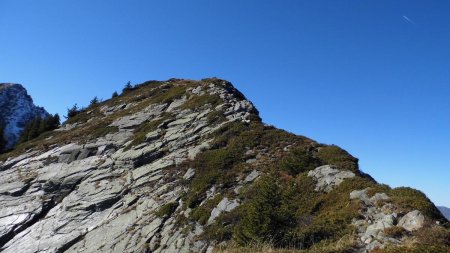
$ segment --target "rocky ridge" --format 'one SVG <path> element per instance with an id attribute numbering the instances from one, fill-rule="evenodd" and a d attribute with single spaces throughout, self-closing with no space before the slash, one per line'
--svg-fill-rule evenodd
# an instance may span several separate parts
<path id="1" fill-rule="evenodd" d="M 27 93 L 26 89 L 21 84 L 0 83 L 0 118 L 3 122 L 5 130 L 4 131 L 4 136 L 7 141 L 7 145 L 6 148 L 10 148 L 14 146 L 18 140 L 21 132 L 28 122 L 34 118 L 39 117 L 44 118 L 50 115 L 41 107 L 34 106 L 32 98 Z"/>
<path id="2" fill-rule="evenodd" d="M 425 197 L 419 196 L 427 210 L 413 204 L 404 205 L 396 200 L 397 193 L 379 185 L 358 170 L 356 160 L 340 148 L 319 144 L 302 136 L 296 136 L 262 124 L 255 106 L 228 82 L 217 79 L 194 81 L 173 79 L 165 82 L 147 82 L 118 97 L 87 109 L 57 130 L 20 146 L 11 153 L 3 155 L 0 165 L 0 250 L 4 252 L 212 252 L 214 248 L 226 246 L 232 240 L 243 243 L 263 238 L 262 229 L 252 227 L 264 214 L 254 213 L 252 208 L 268 204 L 275 210 L 284 210 L 284 199 L 274 204 L 259 196 L 291 196 L 293 201 L 286 201 L 287 207 L 296 211 L 288 215 L 290 225 L 277 225 L 279 232 L 268 231 L 273 234 L 283 234 L 278 247 L 284 247 L 283 238 L 292 238 L 290 231 L 296 231 L 299 250 L 311 247 L 310 241 L 336 242 L 343 236 L 351 236 L 356 231 L 354 242 L 346 247 L 353 252 L 365 252 L 396 245 L 400 246 L 414 236 L 414 231 L 435 225 L 442 217 L 432 215 L 436 208 Z M 336 232 L 326 233 L 319 230 L 321 222 L 330 223 L 338 223 Z M 407 230 L 394 238 L 385 235 L 385 229 L 394 226 Z M 331 210 L 343 210 L 343 216 L 336 217 Z M 292 206 L 294 201 L 306 202 L 311 204 Z M 274 190 L 280 194 L 271 195 Z M 368 192 L 379 190 L 376 194 Z"/>
<path id="3" fill-rule="evenodd" d="M 184 96 L 169 103 L 153 104 L 134 114 L 117 118 L 108 126 L 117 128 L 117 132 L 84 144 L 71 143 L 66 145 L 56 145 L 46 152 L 32 151 L 7 161 L 2 166 L 0 202 L 6 204 L 1 207 L 0 229 L 0 241 L 6 242 L 1 249 L 5 252 L 71 251 L 106 252 L 141 252 L 148 247 L 151 251 L 161 251 L 168 252 L 193 250 L 198 251 L 207 248 L 208 243 L 199 241 L 194 246 L 190 245 L 194 236 L 201 232 L 201 228 L 186 235 L 182 235 L 179 230 L 173 228 L 175 224 L 174 218 L 155 216 L 157 209 L 167 203 L 179 202 L 184 188 L 175 181 L 168 181 L 164 168 L 175 166 L 190 158 L 194 158 L 197 153 L 208 146 L 211 141 L 207 136 L 229 121 L 248 121 L 249 114 L 255 109 L 248 100 L 238 100 L 233 93 L 228 92 L 225 85 L 213 85 L 205 87 L 200 86 L 187 91 L 194 95 L 201 95 L 207 92 L 211 95 L 216 95 L 228 103 L 219 105 L 228 119 L 215 127 L 208 126 L 207 116 L 213 109 L 206 106 L 202 111 L 194 112 L 189 110 L 177 111 L 177 117 L 163 120 L 161 116 L 163 112 L 169 113 L 175 111 L 187 100 Z M 147 134 L 143 143 L 128 149 L 124 148 L 129 138 L 133 137 L 133 129 L 147 121 L 157 121 L 161 121 L 159 127 Z M 106 114 L 125 109 L 120 105 L 113 107 L 104 106 L 99 109 Z M 126 228 L 127 234 L 123 234 L 122 228 Z M 115 232 L 111 227 L 120 228 Z M 160 245 L 169 245 L 165 249 Z M 128 108 L 136 105 L 128 104 Z"/>

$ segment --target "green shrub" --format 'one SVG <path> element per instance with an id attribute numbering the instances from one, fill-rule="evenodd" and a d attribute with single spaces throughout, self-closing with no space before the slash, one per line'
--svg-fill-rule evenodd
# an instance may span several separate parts
<path id="1" fill-rule="evenodd" d="M 207 120 L 209 125 L 213 125 L 225 121 L 225 117 L 224 116 L 223 111 L 219 110 L 217 110 L 210 112 L 207 116 Z"/>
<path id="2" fill-rule="evenodd" d="M 283 155 L 281 160 L 277 159 L 265 164 L 266 171 L 273 171 L 254 182 L 251 187 L 242 193 L 242 205 L 231 212 L 220 216 L 216 223 L 205 232 L 210 239 L 231 238 L 243 245 L 253 242 L 272 242 L 281 247 L 285 247 L 293 244 L 297 247 L 309 247 L 314 242 L 329 240 L 339 240 L 338 236 L 343 236 L 347 233 L 351 233 L 351 219 L 358 216 L 359 205 L 349 200 L 349 193 L 357 187 L 365 188 L 373 184 L 370 180 L 361 178 L 349 181 L 333 193 L 325 195 L 315 192 L 315 182 L 310 178 L 306 176 L 306 172 L 322 164 L 325 157 L 329 161 L 333 161 L 334 155 L 339 155 L 334 161 L 345 162 L 350 161 L 355 167 L 356 161 L 344 151 L 338 149 L 324 150 L 322 158 L 316 158 L 314 154 L 305 150 L 313 144 L 309 139 L 292 135 L 292 134 L 256 123 L 247 124 L 239 122 L 234 122 L 225 125 L 214 133 L 215 138 L 211 149 L 200 154 L 188 165 L 198 170 L 190 184 L 190 189 L 186 196 L 187 207 L 195 208 L 193 214 L 196 220 L 203 222 L 208 218 L 211 210 L 196 206 L 205 198 L 207 190 L 213 185 L 219 187 L 218 191 L 225 191 L 228 185 L 233 185 L 235 179 L 244 169 L 245 154 L 247 150 L 262 147 L 270 149 L 273 153 L 289 145 L 295 144 L 289 153 Z M 284 178 L 282 171 L 288 172 L 291 176 Z"/>
<path id="3" fill-rule="evenodd" d="M 358 217 L 360 205 L 358 202 L 350 201 L 348 197 L 351 191 L 356 189 L 352 187 L 368 186 L 372 183 L 366 179 L 357 178 L 345 180 L 343 183 L 328 194 L 321 194 L 314 191 L 315 185 L 311 178 L 307 177 L 305 172 L 295 179 L 295 183 L 290 187 L 290 192 L 285 196 L 286 209 L 294 212 L 296 219 L 296 225 L 287 230 L 281 244 L 284 246 L 293 245 L 298 248 L 308 248 L 322 241 L 335 241 L 346 235 L 352 233 L 353 227 L 350 225 L 353 218 Z M 284 186 L 283 188 L 289 189 Z"/>
<path id="4" fill-rule="evenodd" d="M 178 202 L 170 202 L 160 207 L 156 213 L 156 216 L 161 218 L 166 217 L 168 217 L 174 213 L 178 206 Z"/>
<path id="5" fill-rule="evenodd" d="M 320 147 L 319 151 L 316 156 L 322 161 L 322 164 L 334 165 L 338 167 L 339 169 L 344 170 L 349 170 L 353 172 L 358 172 L 358 159 L 352 156 L 346 151 L 337 146 L 334 145 L 330 146 L 326 146 Z"/>
<path id="6" fill-rule="evenodd" d="M 291 150 L 289 154 L 281 159 L 278 166 L 282 170 L 287 172 L 291 175 L 295 176 L 303 172 L 312 170 L 320 165 L 320 161 L 311 154 L 305 150 L 300 148 L 296 148 Z"/>
<path id="7" fill-rule="evenodd" d="M 235 153 L 232 149 L 222 148 L 221 149 L 209 150 L 199 154 L 195 160 L 190 165 L 190 167 L 196 168 L 197 172 L 191 182 L 189 191 L 186 198 L 186 202 L 188 207 L 192 208 L 198 205 L 204 198 L 207 190 L 215 183 L 224 183 L 229 178 L 225 176 L 228 170 L 232 168 L 234 164 L 239 162 L 240 153 Z"/>
<path id="8" fill-rule="evenodd" d="M 134 88 L 130 81 L 129 80 L 122 90 L 122 93 L 126 93 L 132 91 Z"/>
<path id="9" fill-rule="evenodd" d="M 94 130 L 90 132 L 90 137 L 93 139 L 101 137 L 108 135 L 106 134 L 117 133 L 119 130 L 119 128 L 114 126 L 110 127 L 111 126 L 106 126 L 104 127 L 99 127 Z"/>
<path id="10" fill-rule="evenodd" d="M 73 118 L 74 117 L 80 113 L 81 113 L 82 109 L 83 108 L 79 108 L 77 104 L 74 104 L 72 107 L 67 109 L 67 114 L 66 118 L 69 119 Z"/>
<path id="11" fill-rule="evenodd" d="M 336 189 L 328 194 L 322 194 L 314 191 L 315 183 L 304 173 L 295 178 L 287 181 L 283 180 L 276 174 L 261 177 L 246 193 L 243 203 L 238 209 L 240 219 L 233 231 L 233 239 L 241 245 L 247 245 L 254 242 L 269 242 L 278 247 L 308 248 L 322 241 L 336 241 L 347 234 L 351 234 L 353 230 L 351 223 L 352 218 L 358 217 L 359 203 L 350 201 L 348 197 L 351 190 L 351 185 L 360 183 L 349 183 L 340 189 Z"/>
<path id="12" fill-rule="evenodd" d="M 89 107 L 97 105 L 100 101 L 98 98 L 98 97 L 95 96 L 90 102 L 89 106 L 91 106 Z"/>
<path id="13" fill-rule="evenodd" d="M 425 194 L 418 190 L 413 189 L 408 187 L 401 187 L 397 188 L 393 188 L 389 194 L 393 202 L 398 205 L 403 212 L 408 212 L 416 209 L 422 212 L 424 215 L 437 220 L 445 221 L 445 219 L 440 212 L 431 201 L 427 198 Z"/>
<path id="14" fill-rule="evenodd" d="M 214 149 L 221 148 L 227 146 L 230 141 L 237 136 L 239 136 L 242 132 L 247 131 L 249 130 L 248 126 L 247 126 L 241 122 L 240 122 L 235 121 L 230 123 L 226 124 L 217 130 L 213 133 L 214 140 L 212 144 L 211 143 L 211 148 Z"/>
<path id="15" fill-rule="evenodd" d="M 233 233 L 234 225 L 238 222 L 239 218 L 239 212 L 237 212 L 235 208 L 233 211 L 229 212 L 222 213 L 219 217 L 217 217 L 214 223 L 206 227 L 204 233 L 201 238 L 208 241 L 231 241 L 233 237 Z"/>
<path id="16" fill-rule="evenodd" d="M 152 103 L 168 103 L 172 102 L 176 99 L 179 99 L 183 97 L 186 93 L 186 88 L 188 87 L 182 86 L 168 86 L 167 88 L 161 89 L 154 89 L 148 94 L 149 98 Z"/>
<path id="17" fill-rule="evenodd" d="M 170 117 L 170 114 L 164 114 L 161 118 L 153 119 L 143 123 L 137 127 L 134 131 L 133 139 L 132 142 L 125 147 L 125 151 L 130 149 L 134 146 L 136 146 L 144 142 L 147 134 L 156 130 L 157 130 L 159 125 L 160 125 Z"/>
<path id="18" fill-rule="evenodd" d="M 211 212 L 223 198 L 222 195 L 218 194 L 218 195 L 214 197 L 215 198 L 209 200 L 204 204 L 203 205 L 192 210 L 191 217 L 193 219 L 203 225 L 205 225 L 208 220 L 210 216 Z"/>
<path id="19" fill-rule="evenodd" d="M 384 232 L 386 236 L 399 239 L 404 236 L 407 232 L 404 228 L 398 226 L 394 226 L 392 227 L 386 228 L 385 227 Z"/>
<path id="20" fill-rule="evenodd" d="M 220 98 L 218 94 L 207 94 L 203 95 L 190 97 L 181 107 L 181 109 L 191 109 L 198 108 L 204 105 L 208 104 L 213 108 L 222 103 L 222 99 Z"/>
<path id="21" fill-rule="evenodd" d="M 60 118 L 58 114 L 54 114 L 56 115 L 49 115 L 48 117 L 44 118 L 35 118 L 31 120 L 27 123 L 25 127 L 22 131 L 19 138 L 18 144 L 37 138 L 37 137 L 46 132 L 51 131 L 58 128 L 60 125 Z"/>
<path id="22" fill-rule="evenodd" d="M 73 107 L 73 108 L 69 109 L 67 117 L 66 115 L 67 120 L 63 123 L 65 124 L 84 123 L 91 119 L 95 117 L 95 115 L 99 115 L 99 112 L 95 110 L 94 109 L 93 113 L 87 113 L 86 109 L 84 108 L 78 108 Z"/>
<path id="23" fill-rule="evenodd" d="M 243 245 L 252 242 L 275 241 L 279 240 L 282 235 L 285 225 L 291 222 L 292 218 L 289 214 L 285 215 L 280 209 L 281 203 L 281 190 L 275 177 L 269 176 L 264 176 L 257 181 L 249 192 L 249 197 L 245 203 L 239 207 L 241 218 L 234 230 L 234 239 L 239 243 Z"/>
<path id="24" fill-rule="evenodd" d="M 217 184 L 225 188 L 231 187 L 235 183 L 235 179 L 243 168 L 244 159 L 246 150 L 255 147 L 260 144 L 261 136 L 264 134 L 263 127 L 256 127 L 239 122 L 232 122 L 222 127 L 214 133 L 215 140 L 212 144 L 212 149 L 203 152 L 197 155 L 195 160 L 186 165 L 187 166 L 198 170 L 191 182 L 189 191 L 186 196 L 186 205 L 192 208 L 199 204 L 204 199 L 206 192 L 212 185 Z"/>

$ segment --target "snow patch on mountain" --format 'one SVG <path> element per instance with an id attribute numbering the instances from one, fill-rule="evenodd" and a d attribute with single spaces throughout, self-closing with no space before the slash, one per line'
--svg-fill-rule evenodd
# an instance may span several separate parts
<path id="1" fill-rule="evenodd" d="M 21 132 L 29 121 L 34 118 L 39 117 L 44 118 L 49 116 L 49 115 L 44 108 L 35 106 L 31 97 L 23 86 L 19 84 L 7 83 L 0 83 L 0 120 L 4 125 L 4 136 L 7 141 L 7 148 L 10 148 L 16 144 L 19 138 Z"/>

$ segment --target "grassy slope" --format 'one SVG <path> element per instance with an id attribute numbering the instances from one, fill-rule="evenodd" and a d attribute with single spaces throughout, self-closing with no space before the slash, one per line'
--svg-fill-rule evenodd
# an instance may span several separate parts
<path id="1" fill-rule="evenodd" d="M 209 240 L 232 240 L 239 245 L 271 245 L 276 248 L 288 248 L 307 249 L 312 247 L 312 252 L 342 252 L 351 251 L 356 243 L 348 239 L 355 232 L 350 220 L 359 216 L 360 203 L 349 199 L 350 191 L 371 187 L 371 193 L 385 192 L 392 197 L 392 202 L 400 208 L 400 212 L 406 212 L 417 209 L 430 218 L 443 221 L 443 218 L 432 203 L 421 192 L 408 188 L 392 189 L 385 185 L 378 184 L 370 178 L 359 172 L 357 160 L 345 151 L 336 146 L 325 146 L 301 136 L 296 136 L 281 130 L 265 126 L 257 121 L 250 124 L 233 123 L 218 131 L 215 144 L 212 149 L 201 154 L 187 166 L 196 168 L 199 172 L 190 185 L 190 190 L 186 197 L 187 205 L 194 209 L 192 218 L 203 224 L 206 221 L 212 209 L 222 197 L 239 198 L 243 204 L 232 212 L 222 215 L 214 225 L 208 227 L 204 237 Z M 347 180 L 328 194 L 314 192 L 315 185 L 311 178 L 305 176 L 309 170 L 324 164 L 333 164 L 343 169 L 347 169 L 357 173 L 357 177 Z M 431 225 L 417 233 L 418 240 L 414 247 L 440 247 L 448 243 L 445 234 L 450 230 L 436 229 Z M 232 192 L 236 185 L 236 178 L 248 173 L 255 168 L 266 173 L 257 182 L 247 187 L 239 194 Z M 265 150 L 262 163 L 251 166 L 244 162 L 253 156 L 246 156 L 247 150 Z M 196 206 L 201 202 L 205 191 L 215 184 L 221 195 L 202 206 Z M 231 252 L 245 252 L 250 249 L 258 252 L 258 248 L 233 248 Z M 437 232 L 444 240 L 422 240 L 428 236 L 435 237 Z M 285 151 L 284 147 L 289 147 L 289 151 Z"/>

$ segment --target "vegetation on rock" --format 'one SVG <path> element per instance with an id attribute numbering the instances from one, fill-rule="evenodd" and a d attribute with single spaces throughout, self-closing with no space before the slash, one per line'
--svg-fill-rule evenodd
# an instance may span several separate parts
<path id="1" fill-rule="evenodd" d="M 46 118 L 36 118 L 30 121 L 25 127 L 21 133 L 18 144 L 28 141 L 29 141 L 36 138 L 45 132 L 51 131 L 58 128 L 60 125 L 60 118 L 58 114 L 54 114 L 56 115 L 51 115 Z"/>
<path id="2" fill-rule="evenodd" d="M 97 243 L 96 238 L 112 236 L 126 240 L 130 251 L 183 251 L 179 244 L 196 253 L 214 245 L 217 252 L 318 252 L 358 252 L 366 249 L 366 243 L 360 240 L 355 222 L 364 218 L 363 213 L 370 208 L 377 210 L 389 205 L 400 217 L 415 209 L 427 217 L 424 226 L 417 231 L 408 231 L 398 226 L 392 226 L 383 230 L 383 234 L 400 242 L 374 252 L 446 252 L 450 245 L 448 224 L 430 200 L 421 192 L 408 188 L 392 188 L 378 183 L 359 170 L 357 158 L 335 145 L 326 145 L 264 124 L 259 117 L 258 112 L 229 82 L 212 78 L 199 81 L 173 79 L 163 82 L 151 81 L 135 85 L 127 84 L 120 95 L 116 93 L 107 101 L 94 100 L 88 107 L 81 109 L 76 105 L 69 110 L 70 118 L 56 131 L 47 131 L 32 138 L 27 138 L 12 151 L 0 156 L 0 166 L 16 171 L 26 186 L 19 185 L 19 190 L 4 195 L 15 197 L 25 193 L 28 187 L 42 187 L 45 197 L 39 196 L 38 203 L 42 204 L 44 197 L 50 198 L 49 209 L 61 204 L 62 212 L 92 212 L 95 226 L 89 223 L 90 230 L 80 227 L 80 237 L 67 246 L 76 251 L 87 245 L 99 245 L 97 251 L 111 251 L 121 244 L 105 240 Z M 329 191 L 318 191 L 316 179 L 307 175 L 310 171 L 325 165 L 354 175 L 332 186 Z M 360 199 L 351 199 L 349 195 L 356 190 L 365 190 L 368 199 L 383 193 L 389 196 L 372 207 Z M 32 160 L 27 171 L 8 163 L 23 153 L 44 160 L 36 162 Z M 61 179 L 46 180 L 46 172 L 56 168 L 60 176 L 68 167 L 74 174 L 87 170 L 75 180 L 71 171 Z M 52 222 L 56 215 L 35 220 L 39 223 Z M 140 240 L 138 249 L 127 242 L 136 238 Z M 69 225 L 76 231 L 79 221 L 77 216 Z M 51 241 L 52 230 L 42 237 Z M 99 203 L 91 203 L 97 194 Z M 8 192 L 13 187 L 5 183 Z M 126 235 L 121 224 L 126 223 Z M 56 188 L 66 192 L 59 194 Z"/>
<path id="3" fill-rule="evenodd" d="M 73 118 L 77 115 L 81 113 L 82 109 L 78 107 L 77 103 L 76 105 L 75 103 L 72 107 L 67 109 L 67 114 L 66 118 L 68 119 L 72 119 Z"/>
<path id="4" fill-rule="evenodd" d="M 170 202 L 160 207 L 156 215 L 161 218 L 165 217 L 169 217 L 176 209 L 178 207 L 178 203 L 176 202 Z"/>

